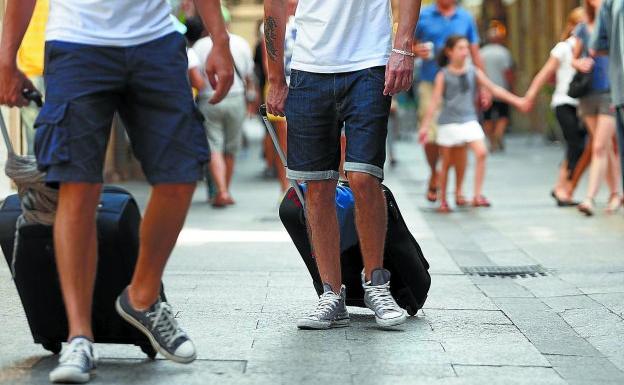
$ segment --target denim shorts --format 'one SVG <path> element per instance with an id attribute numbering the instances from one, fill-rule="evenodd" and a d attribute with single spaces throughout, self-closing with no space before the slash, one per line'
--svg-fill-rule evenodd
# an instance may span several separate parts
<path id="1" fill-rule="evenodd" d="M 383 180 L 383 168 L 385 160 L 387 129 L 391 101 L 391 97 L 383 95 L 385 76 L 385 67 L 374 67 L 352 72 L 329 74 L 292 70 L 285 110 L 288 126 L 288 178 L 300 180 L 315 180 L 338 179 L 341 156 L 340 136 L 344 125 L 347 145 L 344 168 L 345 172 L 363 172 Z"/>
<path id="2" fill-rule="evenodd" d="M 210 157 L 202 117 L 194 103 L 187 74 L 187 60 L 185 40 L 179 33 L 172 33 L 147 43 L 128 47 L 107 47 L 57 41 L 47 41 L 45 49 L 45 72 L 46 94 L 45 103 L 36 121 L 35 153 L 40 170 L 47 171 L 47 182 L 70 182 L 101 183 L 104 159 L 114 113 L 118 112 L 124 122 L 134 153 L 141 163 L 147 179 L 151 184 L 168 183 L 193 183 L 203 178 L 203 167 Z"/>

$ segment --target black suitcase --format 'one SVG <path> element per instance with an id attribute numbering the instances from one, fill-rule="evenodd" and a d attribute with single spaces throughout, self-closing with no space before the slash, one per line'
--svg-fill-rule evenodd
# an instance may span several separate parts
<path id="1" fill-rule="evenodd" d="M 132 195 L 121 187 L 104 186 L 97 212 L 98 262 L 93 304 L 93 330 L 96 343 L 136 344 L 151 358 L 156 357 L 156 352 L 143 334 L 119 317 L 114 307 L 115 299 L 130 282 L 138 255 L 139 239 L 140 211 Z M 17 195 L 8 196 L 0 209 L 0 245 L 9 266 L 13 268 L 14 280 L 23 305 L 34 341 L 55 354 L 59 353 L 68 333 L 67 321 L 55 262 L 52 227 L 38 224 L 23 225 L 19 230 L 19 241 L 14 255 L 14 244 L 17 217 L 21 214 L 20 201 Z M 164 299 L 164 290 L 161 294 Z"/>
<path id="2" fill-rule="evenodd" d="M 385 244 L 384 265 L 392 274 L 391 291 L 398 304 L 411 315 L 415 315 L 424 305 L 431 282 L 428 263 L 425 258 L 419 245 L 407 227 L 392 193 L 387 187 L 383 186 L 388 208 L 388 230 Z M 323 293 L 323 286 L 311 248 L 308 237 L 303 208 L 297 195 L 291 186 L 280 206 L 279 214 L 282 222 L 293 241 L 312 277 L 315 289 L 319 295 Z M 363 299 L 363 289 L 361 283 L 361 274 L 363 264 L 359 243 L 346 249 L 341 250 L 342 283 L 346 286 L 347 302 L 349 306 L 365 307 Z"/>

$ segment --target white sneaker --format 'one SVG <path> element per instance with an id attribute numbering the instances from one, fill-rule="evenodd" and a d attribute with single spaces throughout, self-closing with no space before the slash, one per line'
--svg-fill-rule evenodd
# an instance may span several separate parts
<path id="1" fill-rule="evenodd" d="M 346 297 L 345 286 L 342 284 L 340 293 L 335 293 L 330 285 L 326 283 L 324 285 L 324 292 L 320 297 L 316 307 L 310 314 L 298 320 L 297 327 L 301 329 L 320 330 L 341 327 L 345 327 L 349 325 L 349 314 L 346 307 Z"/>
<path id="2" fill-rule="evenodd" d="M 407 314 L 405 310 L 398 306 L 390 291 L 390 271 L 380 268 L 374 270 L 371 274 L 371 281 L 365 282 L 365 275 L 362 271 L 362 284 L 364 291 L 364 301 L 367 307 L 375 313 L 375 318 L 378 325 L 384 327 L 390 327 L 399 325 L 404 323 L 407 318 Z"/>
<path id="3" fill-rule="evenodd" d="M 59 359 L 59 365 L 49 374 L 49 380 L 54 383 L 71 383 L 69 384 L 85 383 L 89 381 L 91 377 L 91 372 L 96 368 L 96 357 L 94 351 L 93 343 L 85 337 L 74 337 L 69 343 Z"/>

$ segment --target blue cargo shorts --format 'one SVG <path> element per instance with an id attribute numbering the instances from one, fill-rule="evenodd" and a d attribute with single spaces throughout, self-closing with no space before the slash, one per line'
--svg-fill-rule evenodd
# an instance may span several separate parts
<path id="1" fill-rule="evenodd" d="M 344 125 L 346 139 L 346 151 L 344 168 L 346 172 L 360 172 L 372 175 L 382 180 L 384 175 L 383 170 L 385 160 L 388 119 L 390 111 L 391 97 L 383 95 L 385 79 L 385 67 L 381 66 L 351 72 L 328 74 L 292 70 L 285 110 L 288 127 L 287 149 L 288 153 L 288 177 L 297 180 L 317 180 L 338 179 L 341 156 L 340 136 Z"/>
<path id="2" fill-rule="evenodd" d="M 187 73 L 187 60 L 185 39 L 178 33 L 173 33 L 143 44 L 127 47 L 105 47 L 59 41 L 46 41 L 44 78 L 46 85 L 45 103 L 36 120 L 35 152 L 39 168 L 47 173 L 47 182 L 69 182 L 102 183 L 104 159 L 114 113 L 118 112 L 124 123 L 135 155 L 140 162 L 147 179 L 151 184 L 170 183 L 192 183 L 202 179 L 204 166 L 210 157 L 202 116 L 195 106 Z"/>

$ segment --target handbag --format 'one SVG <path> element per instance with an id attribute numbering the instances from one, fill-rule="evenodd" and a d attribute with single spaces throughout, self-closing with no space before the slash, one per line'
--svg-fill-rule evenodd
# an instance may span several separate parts
<path id="1" fill-rule="evenodd" d="M 591 92 L 592 88 L 592 73 L 577 72 L 574 76 L 569 86 L 568 95 L 571 97 L 576 99 L 581 98 L 587 95 Z"/>

